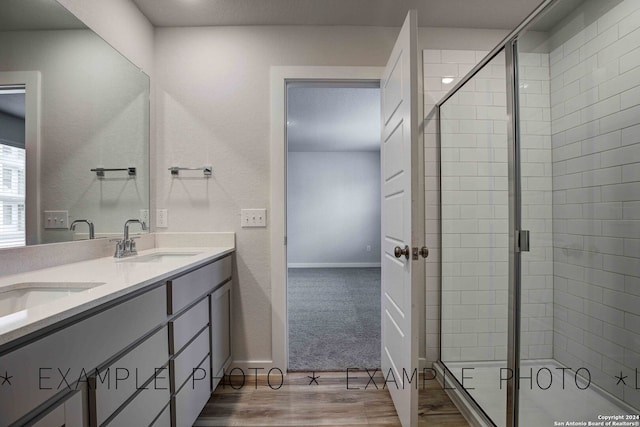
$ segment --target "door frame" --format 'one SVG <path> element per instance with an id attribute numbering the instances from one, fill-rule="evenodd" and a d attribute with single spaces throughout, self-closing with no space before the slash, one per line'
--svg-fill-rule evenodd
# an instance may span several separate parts
<path id="1" fill-rule="evenodd" d="M 286 128 L 286 82 L 295 81 L 355 81 L 363 80 L 372 81 L 381 80 L 384 67 L 366 66 L 341 67 L 313 66 L 296 66 L 286 67 L 274 66 L 270 68 L 271 88 L 271 156 L 270 160 L 271 182 L 270 214 L 271 284 L 272 332 L 271 367 L 279 368 L 286 374 L 288 368 L 287 279 L 286 232 L 286 177 L 287 155 Z"/>
<path id="2" fill-rule="evenodd" d="M 0 86 L 9 85 L 25 85 L 25 141 L 26 161 L 25 184 L 26 193 L 25 198 L 25 237 L 26 245 L 40 244 L 41 225 L 40 202 L 40 168 L 41 118 L 41 73 L 37 71 L 9 71 L 0 73 Z"/>

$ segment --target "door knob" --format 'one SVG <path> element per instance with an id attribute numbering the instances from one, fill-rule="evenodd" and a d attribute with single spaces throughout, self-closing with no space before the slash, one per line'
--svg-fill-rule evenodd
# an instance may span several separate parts
<path id="1" fill-rule="evenodd" d="M 429 249 L 425 246 L 424 246 L 420 248 L 419 253 L 423 258 L 427 258 L 429 254 Z"/>
<path id="2" fill-rule="evenodd" d="M 397 246 L 394 249 L 394 254 L 396 258 L 399 258 L 404 255 L 406 259 L 409 259 L 409 254 L 410 250 L 409 246 L 405 246 L 404 248 Z"/>

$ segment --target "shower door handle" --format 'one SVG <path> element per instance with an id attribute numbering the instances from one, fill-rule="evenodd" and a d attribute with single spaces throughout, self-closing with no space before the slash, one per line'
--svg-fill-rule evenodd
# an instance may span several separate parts
<path id="1" fill-rule="evenodd" d="M 400 258 L 404 255 L 406 259 L 409 259 L 410 250 L 409 246 L 405 245 L 405 247 L 403 248 L 399 247 L 401 246 L 396 246 L 394 249 L 394 254 L 396 258 Z"/>
<path id="2" fill-rule="evenodd" d="M 518 239 L 518 248 L 519 252 L 529 252 L 530 250 L 530 234 L 529 230 L 521 230 L 517 233 Z"/>

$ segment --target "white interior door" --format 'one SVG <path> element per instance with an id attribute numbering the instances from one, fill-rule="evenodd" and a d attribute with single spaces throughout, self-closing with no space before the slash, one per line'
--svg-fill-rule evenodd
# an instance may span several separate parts
<path id="1" fill-rule="evenodd" d="M 381 157 L 382 167 L 382 348 L 381 362 L 384 375 L 399 417 L 403 426 L 417 426 L 418 378 L 418 298 L 420 286 L 424 286 L 424 260 L 412 260 L 412 248 L 421 246 L 424 239 L 424 198 L 420 191 L 423 179 L 420 175 L 423 161 L 419 130 L 419 102 L 417 32 L 417 11 L 410 11 L 401 30 L 385 69 L 381 83 L 382 145 Z M 396 253 L 396 248 L 403 250 L 407 247 L 406 253 Z"/>

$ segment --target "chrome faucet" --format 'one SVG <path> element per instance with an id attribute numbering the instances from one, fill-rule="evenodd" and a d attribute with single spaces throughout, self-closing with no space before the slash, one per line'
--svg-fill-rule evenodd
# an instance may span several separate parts
<path id="1" fill-rule="evenodd" d="M 129 225 L 135 223 L 140 224 L 142 230 L 147 230 L 145 222 L 137 219 L 130 219 L 125 222 L 124 229 L 124 236 L 122 240 L 116 240 L 116 247 L 114 257 L 117 258 L 121 258 L 130 256 L 137 255 L 137 251 L 136 246 L 134 239 L 129 237 Z"/>
<path id="2" fill-rule="evenodd" d="M 73 221 L 68 230 L 75 231 L 76 225 L 76 224 L 81 223 L 85 223 L 88 225 L 89 229 L 89 239 L 95 239 L 94 226 L 92 222 L 88 220 L 84 219 L 81 219 Z"/>

